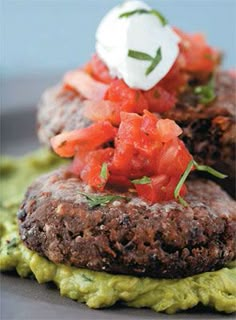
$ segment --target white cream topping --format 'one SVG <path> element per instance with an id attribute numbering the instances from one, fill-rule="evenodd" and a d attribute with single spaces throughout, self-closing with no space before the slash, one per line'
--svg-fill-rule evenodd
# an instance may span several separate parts
<path id="1" fill-rule="evenodd" d="M 148 90 L 160 81 L 166 75 L 173 65 L 179 53 L 179 37 L 168 24 L 164 25 L 159 17 L 150 13 L 139 14 L 138 12 L 127 17 L 119 17 L 124 13 L 131 12 L 138 9 L 144 9 L 150 12 L 151 8 L 142 1 L 127 1 L 111 10 L 102 20 L 96 32 L 96 51 L 101 60 L 107 65 L 112 76 L 123 79 L 129 87 L 137 89 Z M 141 60 L 128 56 L 129 50 L 146 53 L 153 58 L 156 56 L 158 48 L 161 53 L 161 60 L 150 73 L 146 76 L 147 68 L 151 65 L 152 61 Z"/>

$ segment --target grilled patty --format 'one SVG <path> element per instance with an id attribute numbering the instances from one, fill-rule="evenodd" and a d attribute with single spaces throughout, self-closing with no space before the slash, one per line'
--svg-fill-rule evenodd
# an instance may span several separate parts
<path id="1" fill-rule="evenodd" d="M 236 139 L 235 112 L 236 114 L 236 79 L 226 72 L 219 72 L 216 77 L 216 94 L 217 98 L 208 106 L 199 104 L 198 99 L 191 88 L 181 96 L 178 103 L 175 108 L 164 114 L 163 117 L 173 119 L 180 125 L 183 130 L 182 138 L 197 161 L 210 165 L 227 174 L 229 178 L 223 181 L 223 185 L 231 195 L 235 195 L 235 159 L 236 149 L 235 145 Z M 83 117 L 83 103 L 79 97 L 75 92 L 62 90 L 60 85 L 46 91 L 43 96 L 39 105 L 38 112 L 38 132 L 39 140 L 44 144 L 50 146 L 50 138 L 63 131 L 67 131 L 88 126 L 91 122 Z"/>
<path id="2" fill-rule="evenodd" d="M 21 238 L 26 246 L 56 263 L 61 263 L 101 271 L 113 273 L 161 278 L 180 278 L 220 268 L 230 261 L 236 258 L 236 204 L 222 189 L 213 182 L 202 180 L 190 181 L 188 185 L 189 192 L 186 199 L 190 206 L 184 207 L 174 201 L 150 206 L 131 193 L 121 194 L 127 198 L 117 199 L 105 205 L 91 208 L 84 193 L 95 196 L 99 195 L 62 167 L 61 169 L 40 177 L 29 187 L 24 200 L 18 213 L 19 226 Z M 108 189 L 107 194 L 116 194 L 118 193 Z"/>
<path id="3" fill-rule="evenodd" d="M 216 77 L 216 99 L 208 106 L 199 104 L 197 97 L 191 90 L 184 93 L 181 97 L 175 108 L 164 114 L 163 116 L 175 120 L 183 130 L 182 138 L 191 154 L 193 155 L 196 161 L 209 165 L 227 174 L 228 178 L 219 183 L 235 198 L 235 186 L 236 168 L 235 164 L 236 146 L 236 126 L 235 122 L 236 118 L 236 78 L 231 76 L 226 72 L 219 72 Z M 207 178 L 213 178 L 209 176 Z"/>

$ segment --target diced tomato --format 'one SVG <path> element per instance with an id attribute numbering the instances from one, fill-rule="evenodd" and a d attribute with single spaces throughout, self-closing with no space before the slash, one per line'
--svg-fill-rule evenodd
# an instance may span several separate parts
<path id="1" fill-rule="evenodd" d="M 97 55 L 98 54 L 94 54 L 90 62 L 91 72 L 91 76 L 92 74 L 93 78 L 99 81 L 107 84 L 111 83 L 111 82 L 113 79 L 110 75 L 109 71 L 107 67 Z"/>
<path id="2" fill-rule="evenodd" d="M 149 135 L 151 134 L 155 134 L 156 128 L 156 124 L 159 118 L 157 115 L 152 113 L 145 109 L 142 117 L 142 121 L 141 130 L 145 132 L 145 133 Z"/>
<path id="3" fill-rule="evenodd" d="M 95 80 L 89 75 L 83 71 L 81 70 L 75 70 L 67 73 L 64 78 L 64 83 L 65 85 L 70 87 L 75 90 L 85 98 L 87 99 L 94 100 L 99 100 L 103 99 L 108 87 L 106 84 L 99 82 Z"/>
<path id="4" fill-rule="evenodd" d="M 144 175 L 153 174 L 155 167 L 157 155 L 161 147 L 161 143 L 156 140 L 154 141 L 153 137 L 149 135 L 141 129 L 143 118 L 137 114 L 121 112 L 121 123 L 119 129 L 118 134 L 115 140 L 115 151 L 113 160 L 111 166 L 111 172 L 117 175 L 124 175 L 130 178 L 135 178 Z M 146 111 L 146 118 L 148 117 L 148 113 Z M 151 113 L 151 117 L 155 117 Z"/>
<path id="5" fill-rule="evenodd" d="M 53 149 L 56 153 L 62 157 L 71 157 L 75 155 L 78 150 L 93 150 L 97 148 L 103 144 L 114 139 L 118 130 L 112 126 L 107 120 L 103 122 L 99 122 L 92 125 L 86 128 L 76 130 L 69 132 L 64 132 L 56 136 L 51 139 L 51 144 Z"/>
<path id="6" fill-rule="evenodd" d="M 119 125 L 120 121 L 120 107 L 119 103 L 114 102 L 106 100 L 97 101 L 87 100 L 88 101 L 84 101 L 84 116 L 91 120 L 95 122 L 100 121 L 109 121 L 114 125 Z"/>
<path id="7" fill-rule="evenodd" d="M 135 90 L 128 87 L 123 80 L 122 80 L 117 79 L 112 81 L 107 91 L 105 96 L 105 100 L 108 100 L 119 103 L 121 111 L 131 112 L 135 112 L 141 114 L 142 114 L 144 109 L 148 109 L 148 104 L 146 99 L 141 91 L 142 90 Z"/>
<path id="8" fill-rule="evenodd" d="M 115 175 L 111 174 L 109 177 L 108 183 L 111 187 L 113 186 L 121 188 L 126 188 L 126 189 L 132 186 L 132 184 L 131 182 L 127 177 L 123 176 Z"/>
<path id="9" fill-rule="evenodd" d="M 82 170 L 86 163 L 86 157 L 88 153 L 88 151 L 86 150 L 79 150 L 75 155 L 72 162 L 69 167 L 69 171 L 78 176 L 80 176 L 80 174 Z"/>
<path id="10" fill-rule="evenodd" d="M 182 129 L 177 125 L 175 121 L 168 119 L 161 119 L 157 121 L 156 126 L 157 131 L 161 142 L 167 142 L 177 137 L 182 133 Z"/>
<path id="11" fill-rule="evenodd" d="M 186 65 L 185 70 L 191 72 L 204 73 L 208 73 L 213 71 L 215 67 L 218 63 L 220 59 L 220 53 L 208 46 L 203 35 L 201 34 L 194 34 L 190 35 L 185 33 L 178 29 L 175 30 L 181 38 L 180 49 L 186 61 Z"/>
<path id="12" fill-rule="evenodd" d="M 151 178 L 151 182 L 147 184 L 135 184 L 135 187 L 137 191 L 139 196 L 145 200 L 153 204 L 157 202 L 160 202 L 172 200 L 174 197 L 174 191 L 176 187 L 179 180 L 179 179 L 175 177 L 171 177 L 171 178 L 166 175 L 162 174 L 164 175 L 159 175 Z M 187 193 L 186 192 L 186 188 L 183 184 L 183 187 L 181 188 L 180 195 L 182 196 Z"/>
<path id="13" fill-rule="evenodd" d="M 103 190 L 109 178 L 109 175 L 108 164 L 111 160 L 114 152 L 114 149 L 110 148 L 105 148 L 107 149 L 102 149 L 94 151 L 90 151 L 87 156 L 86 158 L 86 162 L 80 173 L 80 176 L 83 181 L 89 185 L 101 191 Z M 107 164 L 106 171 L 104 176 L 101 175 L 102 166 L 105 162 Z"/>
<path id="14" fill-rule="evenodd" d="M 168 92 L 174 95 L 174 96 L 180 92 L 183 91 L 187 84 L 189 79 L 189 75 L 184 71 L 186 66 L 186 61 L 183 55 L 184 54 L 179 54 L 178 58 L 177 59 L 172 67 L 166 76 L 159 82 L 159 86 L 163 88 Z"/>
<path id="15" fill-rule="evenodd" d="M 169 110 L 174 106 L 176 102 L 176 98 L 175 95 L 170 93 L 164 89 L 159 85 L 155 85 L 152 89 L 144 92 L 144 95 L 148 102 L 148 109 L 153 112 L 156 112 L 161 113 Z"/>
<path id="16" fill-rule="evenodd" d="M 160 152 L 158 156 L 157 165 L 157 170 L 158 174 L 165 174 L 169 176 L 176 176 L 178 177 L 182 175 L 186 169 L 192 157 L 186 148 L 183 142 L 177 138 L 175 138 L 165 143 Z"/>
<path id="17" fill-rule="evenodd" d="M 115 175 L 122 175 L 127 176 L 130 174 L 132 167 L 132 161 L 135 155 L 135 151 L 134 144 L 135 141 L 139 140 L 140 136 L 140 129 L 142 118 L 136 114 L 132 113 L 127 113 L 121 112 L 121 122 L 115 142 L 115 151 L 113 160 L 111 166 L 111 172 Z"/>

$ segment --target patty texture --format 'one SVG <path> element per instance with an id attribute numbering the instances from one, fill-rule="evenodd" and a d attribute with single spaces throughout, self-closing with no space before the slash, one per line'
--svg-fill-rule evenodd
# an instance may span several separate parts
<path id="1" fill-rule="evenodd" d="M 122 274 L 153 277 L 158 278 L 180 278 L 220 268 L 236 258 L 236 203 L 218 186 L 213 182 L 205 180 L 193 180 L 188 183 L 189 192 L 185 199 L 190 206 L 184 207 L 174 201 L 151 206 L 131 193 L 122 193 L 126 198 L 118 199 L 104 205 L 90 208 L 86 195 L 95 196 L 102 195 L 92 190 L 64 168 L 39 177 L 29 188 L 18 213 L 19 227 L 21 238 L 26 246 L 55 263 L 61 263 L 94 270 L 117 274 Z M 118 193 L 109 189 L 106 194 L 113 195 Z"/>
<path id="2" fill-rule="evenodd" d="M 236 167 L 235 163 L 236 159 L 236 77 L 231 76 L 228 72 L 221 72 L 216 75 L 216 82 L 215 86 L 216 98 L 213 102 L 206 106 L 199 103 L 196 95 L 192 93 L 191 89 L 183 94 L 180 98 L 175 108 L 164 114 L 164 117 L 175 120 L 183 130 L 182 138 L 190 152 L 199 163 L 203 163 L 213 167 L 227 174 L 228 178 L 219 183 L 234 197 L 236 196 L 235 191 L 235 187 Z M 207 178 L 213 178 L 209 176 Z"/>
<path id="3" fill-rule="evenodd" d="M 222 184 L 231 195 L 235 196 L 235 181 L 236 171 L 235 166 L 236 144 L 236 127 L 235 123 L 236 117 L 236 78 L 232 76 L 227 72 L 222 71 L 217 73 L 216 78 L 216 99 L 211 103 L 207 105 L 200 104 L 198 97 L 194 94 L 192 85 L 196 85 L 196 83 L 190 83 L 189 90 L 183 93 L 175 107 L 171 110 L 163 115 L 163 117 L 175 120 L 184 131 L 181 137 L 196 161 L 212 166 L 230 176 Z M 50 138 L 64 131 L 68 131 L 88 126 L 91 122 L 84 117 L 83 101 L 75 92 L 62 89 L 61 84 L 47 90 L 42 97 L 38 109 L 38 136 L 40 141 L 44 144 L 50 147 Z"/>

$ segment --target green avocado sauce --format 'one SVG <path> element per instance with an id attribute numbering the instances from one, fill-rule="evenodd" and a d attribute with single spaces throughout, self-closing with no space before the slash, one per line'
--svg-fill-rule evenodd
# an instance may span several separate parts
<path id="1" fill-rule="evenodd" d="M 0 167 L 1 172 L 0 221 L 0 233 L 1 237 L 0 258 L 0 270 L 4 271 L 16 269 L 17 273 L 23 278 L 33 274 L 39 283 L 53 281 L 60 290 L 61 295 L 87 304 L 91 308 L 99 308 L 108 307 L 121 300 L 129 306 L 138 308 L 143 307 L 148 307 L 158 312 L 174 313 L 179 310 L 185 310 L 193 307 L 200 303 L 226 313 L 236 312 L 236 262 L 232 263 L 219 271 L 209 272 L 177 280 L 165 280 L 119 275 L 113 275 L 103 272 L 97 272 L 53 263 L 25 247 L 21 242 L 19 238 L 16 213 L 27 187 L 38 175 L 51 170 L 64 163 L 48 151 L 39 151 L 31 155 L 20 159 L 8 158 L 2 158 Z"/>

